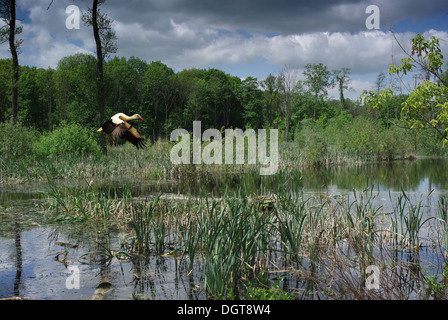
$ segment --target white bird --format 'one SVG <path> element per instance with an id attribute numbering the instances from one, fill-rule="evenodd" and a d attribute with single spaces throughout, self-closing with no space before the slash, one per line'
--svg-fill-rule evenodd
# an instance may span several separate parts
<path id="1" fill-rule="evenodd" d="M 138 132 L 134 127 L 126 121 L 137 119 L 144 121 L 142 122 L 146 122 L 139 114 L 135 114 L 130 117 L 122 113 L 117 113 L 104 123 L 101 128 L 97 130 L 98 132 L 103 131 L 106 133 L 109 139 L 111 146 L 115 145 L 116 147 L 117 141 L 113 138 L 121 138 L 126 140 L 133 144 L 137 149 L 146 147 L 146 141 Z"/>

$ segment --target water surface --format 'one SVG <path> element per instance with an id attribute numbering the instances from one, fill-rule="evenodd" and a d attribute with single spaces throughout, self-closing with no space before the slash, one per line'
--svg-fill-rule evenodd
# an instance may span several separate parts
<path id="1" fill-rule="evenodd" d="M 34 299 L 90 299 L 99 293 L 103 299 L 128 299 L 135 298 L 158 299 L 205 299 L 201 286 L 204 280 L 200 262 L 194 272 L 188 274 L 185 264 L 175 257 L 165 256 L 154 256 L 130 261 L 108 260 L 106 256 L 87 254 L 98 250 L 109 241 L 113 249 L 118 250 L 122 233 L 118 230 L 106 233 L 93 225 L 79 224 L 64 225 L 47 223 L 47 218 L 38 205 L 42 194 L 49 187 L 44 183 L 15 186 L 0 186 L 0 298 L 16 296 Z M 424 158 L 413 162 L 403 161 L 388 163 L 377 163 L 360 166 L 344 166 L 322 169 L 309 169 L 298 172 L 264 177 L 251 173 L 210 175 L 201 180 L 190 181 L 184 185 L 171 181 L 151 181 L 135 183 L 129 180 L 115 180 L 113 190 L 110 181 L 97 181 L 99 187 L 119 193 L 120 185 L 129 184 L 135 197 L 143 197 L 161 193 L 181 195 L 191 193 L 195 194 L 204 193 L 215 196 L 219 196 L 244 184 L 249 194 L 269 194 L 285 188 L 294 193 L 321 194 L 332 196 L 354 197 L 353 190 L 372 190 L 377 205 L 390 211 L 393 202 L 403 190 L 415 201 L 421 200 L 426 207 L 425 215 L 433 215 L 438 198 L 448 196 L 447 160 Z M 81 280 L 79 289 L 68 288 L 67 281 L 71 275 L 67 266 L 77 266 Z"/>

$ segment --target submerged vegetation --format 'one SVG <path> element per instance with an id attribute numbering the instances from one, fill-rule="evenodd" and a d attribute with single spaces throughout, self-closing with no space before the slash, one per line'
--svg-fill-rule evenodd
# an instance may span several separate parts
<path id="1" fill-rule="evenodd" d="M 46 214 L 47 221 L 52 224 L 93 225 L 101 236 L 96 250 L 91 252 L 92 258 L 103 256 L 105 260 L 140 261 L 153 257 L 176 259 L 181 277 L 197 274 L 191 284 L 196 292 L 191 298 L 231 299 L 446 299 L 446 253 L 448 236 L 446 199 L 441 198 L 435 216 L 428 217 L 420 200 L 412 198 L 403 190 L 398 198 L 389 198 L 392 210 L 379 206 L 372 189 L 360 191 L 373 182 L 358 175 L 352 180 L 341 171 L 348 164 L 355 167 L 373 159 L 362 153 L 349 154 L 349 143 L 340 158 L 328 155 L 335 151 L 327 147 L 321 165 L 307 160 L 307 151 L 294 142 L 280 144 L 279 170 L 276 175 L 261 177 L 257 165 L 210 166 L 206 165 L 173 165 L 168 157 L 172 143 L 158 141 L 145 150 L 137 150 L 127 145 L 108 149 L 107 155 L 95 152 L 77 152 L 75 141 L 44 157 L 35 152 L 36 146 L 46 139 L 57 139 L 58 130 L 54 135 L 40 135 L 31 131 L 21 130 L 32 138 L 18 151 L 13 144 L 2 150 L 1 178 L 4 183 L 45 181 L 48 189 L 43 191 L 40 205 Z M 303 182 L 319 185 L 322 180 L 314 175 L 324 175 L 329 182 L 339 174 L 348 189 L 357 189 L 349 197 L 303 193 Z M 372 176 L 382 174 L 384 183 L 393 183 L 393 168 L 386 166 L 383 170 L 376 168 Z M 380 272 L 379 289 L 368 289 L 372 265 Z M 401 170 L 399 174 L 408 176 L 409 187 L 419 182 L 418 174 Z M 118 244 L 106 239 L 118 229 L 122 237 Z M 7 155 L 22 151 L 27 156 L 18 161 Z M 414 165 L 424 167 L 424 159 Z M 90 139 L 86 133 L 81 139 Z M 324 130 L 332 130 L 330 124 Z M 142 192 L 137 188 L 149 188 Z"/>
<path id="2" fill-rule="evenodd" d="M 136 260 L 154 256 L 163 256 L 178 260 L 178 272 L 185 274 L 202 273 L 202 282 L 193 284 L 207 299 L 271 299 L 446 299 L 447 220 L 446 199 L 441 198 L 435 217 L 424 216 L 423 199 L 411 199 L 405 191 L 390 202 L 395 204 L 391 212 L 375 204 L 375 194 L 371 188 L 360 192 L 354 191 L 351 196 L 310 195 L 294 189 L 280 189 L 275 193 L 263 196 L 247 193 L 244 186 L 215 198 L 205 193 L 183 197 L 166 194 L 138 197 L 133 196 L 131 189 L 125 185 L 117 190 L 100 189 L 92 184 L 85 183 L 76 187 L 56 186 L 55 181 L 50 181 L 52 189 L 43 195 L 45 200 L 42 205 L 51 221 L 58 223 L 94 223 L 105 235 L 112 229 L 118 229 L 125 234 L 118 247 L 112 248 L 107 240 L 98 254 L 122 260 Z M 372 265 L 379 274 L 376 290 L 369 287 Z"/>

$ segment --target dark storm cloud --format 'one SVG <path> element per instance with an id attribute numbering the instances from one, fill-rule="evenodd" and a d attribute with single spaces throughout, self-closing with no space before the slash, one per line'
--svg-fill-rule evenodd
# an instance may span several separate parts
<path id="1" fill-rule="evenodd" d="M 256 32 L 288 34 L 293 34 L 309 32 L 356 32 L 365 28 L 365 21 L 368 16 L 365 11 L 368 5 L 377 5 L 380 9 L 383 24 L 387 29 L 403 19 L 415 19 L 448 12 L 448 2 L 444 0 L 419 1 L 415 0 L 400 0 L 388 1 L 384 0 L 366 1 L 345 0 L 335 1 L 326 0 L 322 1 L 297 1 L 279 0 L 275 1 L 261 0 L 256 1 L 238 0 L 213 1 L 209 0 L 161 0 L 143 1 L 132 0 L 128 1 L 109 1 L 107 5 L 114 14 L 116 19 L 128 23 L 135 21 L 144 22 L 146 27 L 169 28 L 169 19 L 174 19 L 178 24 L 184 22 L 196 27 L 210 27 L 234 31 L 242 29 L 252 33 Z"/>
<path id="2" fill-rule="evenodd" d="M 206 68 L 244 65 L 248 76 L 257 69 L 275 73 L 285 65 L 300 70 L 308 63 L 324 63 L 331 69 L 350 67 L 353 75 L 376 74 L 387 69 L 392 60 L 392 50 L 397 63 L 402 56 L 389 30 L 404 20 L 424 21 L 423 36 L 428 37 L 433 35 L 441 39 L 447 39 L 447 28 L 430 32 L 432 18 L 448 17 L 448 0 L 391 0 L 358 1 L 350 0 L 329 1 L 245 0 L 109 0 L 100 9 L 115 21 L 113 26 L 118 38 L 118 56 L 136 56 L 149 62 L 159 60 L 178 71 L 187 68 Z M 26 17 L 20 23 L 24 25 L 23 40 L 23 53 L 20 57 L 21 63 L 43 67 L 56 67 L 60 58 L 80 52 L 94 53 L 95 45 L 91 28 L 82 24 L 81 30 L 69 30 L 65 27 L 66 7 L 73 4 L 78 5 L 83 12 L 93 0 L 54 0 L 50 9 L 46 9 L 52 0 L 19 0 L 19 14 Z M 366 11 L 367 5 L 377 5 L 380 10 L 381 30 L 366 30 L 365 22 L 369 15 Z M 415 34 L 402 27 L 398 37 L 405 45 Z M 368 86 L 368 81 L 354 78 L 353 85 L 357 91 Z M 0 58 L 9 56 L 6 43 L 0 46 Z M 446 53 L 448 41 L 441 41 L 442 48 Z"/>

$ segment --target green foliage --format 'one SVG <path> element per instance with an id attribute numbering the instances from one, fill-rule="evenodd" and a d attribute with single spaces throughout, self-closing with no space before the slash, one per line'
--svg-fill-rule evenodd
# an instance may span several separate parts
<path id="1" fill-rule="evenodd" d="M 53 112 L 60 121 L 75 122 L 80 124 L 87 125 L 97 117 L 96 108 L 92 107 L 97 105 L 98 98 L 97 73 L 97 66 L 95 56 L 88 54 L 83 54 L 79 53 L 74 55 L 62 58 L 58 63 L 57 69 L 54 74 L 55 90 L 54 98 L 56 105 Z"/>
<path id="2" fill-rule="evenodd" d="M 373 120 L 367 116 L 359 116 L 354 118 L 346 112 L 342 112 L 324 122 L 322 118 L 315 122 L 309 120 L 303 120 L 295 133 L 295 140 L 301 151 L 302 161 L 313 166 L 318 166 L 335 163 L 358 162 L 362 161 L 403 159 L 415 154 L 428 155 L 444 155 L 445 151 L 441 144 L 434 137 L 430 137 L 431 132 L 414 130 L 410 133 L 407 129 L 394 126 L 389 127 Z"/>
<path id="3" fill-rule="evenodd" d="M 421 34 L 417 34 L 414 38 L 411 39 L 412 50 L 408 57 L 401 59 L 401 66 L 392 65 L 388 68 L 390 73 L 403 73 L 404 75 L 416 68 L 417 65 L 425 67 L 423 68 L 440 79 L 441 68 L 444 66 L 444 58 L 440 46 L 439 38 L 432 36 L 427 41 Z"/>
<path id="4" fill-rule="evenodd" d="M 0 59 L 0 121 L 5 121 L 10 118 L 10 112 L 9 108 L 11 107 L 11 89 L 12 81 L 11 83 L 12 73 L 12 59 Z"/>
<path id="5" fill-rule="evenodd" d="M 310 130 L 307 135 L 304 146 L 303 153 L 303 160 L 315 166 L 320 166 L 325 164 L 325 160 L 326 158 L 328 145 L 327 144 L 327 138 L 324 132 L 317 130 Z"/>
<path id="6" fill-rule="evenodd" d="M 388 88 L 383 90 L 378 93 L 374 91 L 370 91 L 364 90 L 359 99 L 359 103 L 363 103 L 373 109 L 379 109 L 381 110 L 386 103 L 388 99 L 388 98 L 392 97 L 394 91 L 390 88 Z"/>
<path id="7" fill-rule="evenodd" d="M 311 92 L 317 96 L 320 94 L 326 95 L 328 87 L 332 86 L 333 82 L 331 77 L 331 73 L 326 66 L 321 63 L 316 64 L 307 64 L 305 67 L 304 75 L 306 78 L 304 82 L 309 88 Z"/>
<path id="8" fill-rule="evenodd" d="M 445 145 L 448 141 L 448 102 L 446 97 L 448 96 L 448 87 L 439 85 L 428 81 L 425 81 L 420 85 L 410 94 L 408 98 L 403 104 L 403 111 L 409 116 L 407 121 L 409 128 L 433 128 L 443 139 Z M 438 110 L 438 112 L 434 112 L 434 110 Z"/>
<path id="9" fill-rule="evenodd" d="M 446 291 L 448 287 L 448 263 L 445 261 L 443 264 L 442 278 L 443 279 L 439 280 L 439 274 L 435 274 L 431 276 L 428 271 L 424 271 L 424 281 L 427 286 L 425 289 L 427 298 L 431 298 L 431 297 L 435 300 L 445 300 L 447 295 Z"/>
<path id="10" fill-rule="evenodd" d="M 350 68 L 331 71 L 322 63 L 306 65 L 302 81 L 296 70 L 286 70 L 278 75 L 270 75 L 262 81 L 249 76 L 243 80 L 216 69 L 192 69 L 176 72 L 160 61 L 146 62 L 134 56 L 128 59 L 116 57 L 104 62 L 104 88 L 106 93 L 105 116 L 109 117 L 118 112 L 129 114 L 140 113 L 148 122 L 136 126 L 139 131 L 147 140 L 167 139 L 174 129 L 183 128 L 191 132 L 193 120 L 201 120 L 203 130 L 210 128 L 236 128 L 247 129 L 274 128 L 279 129 L 279 138 L 284 141 L 294 140 L 299 143 L 304 159 L 315 166 L 341 161 L 345 157 L 366 160 L 386 160 L 413 154 L 442 155 L 446 153 L 442 143 L 448 141 L 448 89 L 446 85 L 448 72 L 441 70 L 444 66 L 438 38 L 426 40 L 419 34 L 412 41 L 413 50 L 400 66 L 391 66 L 390 72 L 400 75 L 407 74 L 420 66 L 426 73 L 426 80 L 408 95 L 395 95 L 392 89 L 384 89 L 384 77 L 378 79 L 376 91 L 364 91 L 357 102 L 344 98 L 343 91 L 349 89 L 350 77 Z M 98 98 L 97 65 L 95 56 L 87 54 L 77 54 L 60 59 L 56 70 L 23 66 L 20 73 L 18 118 L 24 127 L 32 127 L 40 131 L 51 131 L 61 123 L 76 123 L 87 126 L 99 126 L 97 112 Z M 39 156 L 69 153 L 95 153 L 94 141 L 91 136 L 81 138 L 67 137 L 59 147 L 50 140 L 55 138 L 58 132 L 53 135 L 47 134 L 37 146 Z M 12 69 L 11 60 L 2 59 L 0 66 L 0 122 L 11 118 L 11 85 Z M 336 82 L 340 96 L 338 100 L 330 100 L 326 92 Z M 360 103 L 369 109 L 360 108 Z"/>
<path id="11" fill-rule="evenodd" d="M 422 129 L 425 128 L 430 129 L 437 133 L 445 145 L 448 141 L 448 89 L 445 76 L 443 74 L 442 69 L 444 65 L 444 58 L 440 46 L 439 39 L 432 37 L 427 41 L 421 34 L 417 34 L 411 41 L 412 49 L 411 53 L 407 53 L 408 57 L 401 59 L 401 66 L 393 65 L 389 66 L 389 73 L 399 75 L 397 76 L 405 75 L 419 68 L 426 74 L 426 80 L 419 84 L 409 95 L 402 105 L 403 124 L 409 128 L 415 129 L 418 128 Z M 393 90 L 389 88 L 377 92 L 371 91 L 370 92 L 364 91 L 360 99 L 365 105 L 371 109 L 382 109 L 386 100 L 392 96 Z M 430 80 L 433 75 L 433 81 Z"/>
<path id="12" fill-rule="evenodd" d="M 241 85 L 242 87 L 241 100 L 244 110 L 243 114 L 246 121 L 246 127 L 256 129 L 263 127 L 263 116 L 262 109 L 261 92 L 258 88 L 258 80 L 252 77 L 249 77 L 243 81 Z"/>
<path id="13" fill-rule="evenodd" d="M 255 287 L 252 283 L 248 283 L 246 287 L 246 292 L 245 292 L 247 300 L 294 300 L 294 297 L 285 292 L 280 288 L 279 284 L 271 284 L 267 287 Z M 269 280 L 264 280 L 269 283 Z"/>
<path id="14" fill-rule="evenodd" d="M 33 145 L 38 138 L 38 133 L 34 129 L 23 126 L 21 123 L 4 122 L 0 124 L 0 158 L 4 160 L 27 161 L 31 159 L 34 153 L 34 147 Z"/>
<path id="15" fill-rule="evenodd" d="M 41 158 L 48 157 L 54 157 L 66 155 L 78 155 L 99 154 L 100 150 L 98 143 L 95 140 L 91 131 L 78 124 L 74 123 L 68 124 L 62 123 L 60 127 L 51 132 L 44 134 L 36 144 L 36 155 Z"/>
<path id="16" fill-rule="evenodd" d="M 343 93 L 344 89 L 349 89 L 349 84 L 351 83 L 351 79 L 349 77 L 350 71 L 351 73 L 350 68 L 343 68 L 340 70 L 334 70 L 333 73 L 334 81 L 337 86 L 339 90 L 340 100 L 341 107 L 343 108 L 347 105 L 346 104 Z"/>

